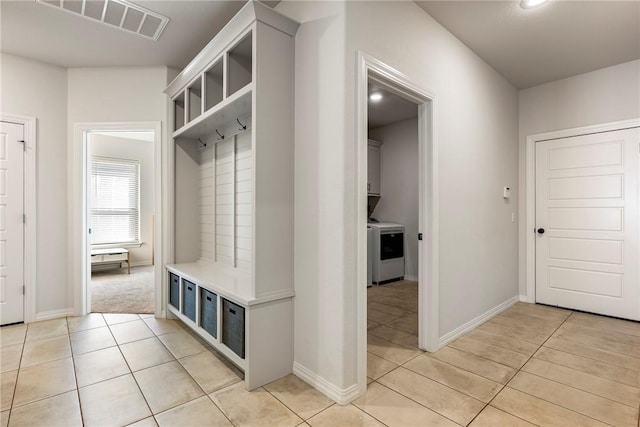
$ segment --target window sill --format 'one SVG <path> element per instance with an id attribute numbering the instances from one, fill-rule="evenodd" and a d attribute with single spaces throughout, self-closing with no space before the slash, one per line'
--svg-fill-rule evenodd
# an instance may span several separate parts
<path id="1" fill-rule="evenodd" d="M 138 248 L 142 246 L 143 242 L 131 242 L 127 243 L 119 243 L 103 244 L 91 245 L 91 249 L 98 249 L 119 248 Z"/>

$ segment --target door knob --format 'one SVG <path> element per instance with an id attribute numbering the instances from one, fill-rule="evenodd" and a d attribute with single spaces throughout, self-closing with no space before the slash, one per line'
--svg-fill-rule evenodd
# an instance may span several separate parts
<path id="1" fill-rule="evenodd" d="M 538 228 L 537 231 L 538 234 L 543 234 L 545 233 L 545 229 L 543 228 Z"/>

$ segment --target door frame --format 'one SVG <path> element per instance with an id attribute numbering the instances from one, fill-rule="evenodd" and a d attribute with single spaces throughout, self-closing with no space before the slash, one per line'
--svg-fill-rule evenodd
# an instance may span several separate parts
<path id="1" fill-rule="evenodd" d="M 536 143 L 551 140 L 626 129 L 640 126 L 640 118 L 598 124 L 530 135 L 526 136 L 525 169 L 525 198 L 526 202 L 525 217 L 525 236 L 520 235 L 520 239 L 525 239 L 526 277 L 526 294 L 521 297 L 522 302 L 535 303 L 536 279 L 535 271 L 536 249 L 535 217 L 536 209 L 536 188 L 535 184 L 536 174 L 535 149 Z"/>
<path id="2" fill-rule="evenodd" d="M 154 230 L 156 238 L 154 248 L 155 255 L 154 276 L 155 295 L 154 300 L 154 313 L 156 317 L 165 317 L 162 271 L 164 262 L 163 245 L 164 236 L 163 229 L 163 208 L 164 196 L 162 192 L 162 151 L 163 151 L 161 122 L 152 122 L 116 122 L 78 123 L 74 124 L 72 158 L 70 164 L 70 179 L 72 203 L 72 211 L 69 216 L 71 236 L 69 261 L 70 281 L 70 292 L 73 297 L 73 310 L 75 315 L 79 316 L 89 314 L 90 304 L 87 289 L 90 282 L 90 246 L 88 242 L 88 214 L 87 185 L 89 161 L 89 156 L 87 133 L 94 131 L 154 131 L 154 210 L 155 219 Z"/>
<path id="3" fill-rule="evenodd" d="M 357 182 L 356 189 L 356 240 L 357 331 L 357 377 L 359 394 L 365 393 L 367 386 L 367 294 L 366 290 L 367 266 L 367 170 L 368 126 L 368 81 L 370 77 L 387 90 L 418 104 L 419 183 L 419 230 L 424 236 L 420 249 L 419 270 L 419 300 L 418 329 L 419 347 L 431 352 L 439 349 L 439 267 L 438 256 L 439 252 L 438 201 L 438 154 L 435 124 L 436 102 L 433 95 L 416 84 L 406 75 L 364 52 L 358 51 L 357 56 L 356 149 Z"/>
<path id="4" fill-rule="evenodd" d="M 26 149 L 24 159 L 24 212 L 26 216 L 26 221 L 24 225 L 24 284 L 25 288 L 24 297 L 24 310 L 23 319 L 24 323 L 30 323 L 36 320 L 37 247 L 37 139 L 37 118 L 30 116 L 0 112 L 0 121 L 23 125 Z"/>

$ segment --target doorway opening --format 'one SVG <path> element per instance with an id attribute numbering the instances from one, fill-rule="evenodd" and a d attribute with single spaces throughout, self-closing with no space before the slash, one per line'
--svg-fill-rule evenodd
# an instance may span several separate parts
<path id="1" fill-rule="evenodd" d="M 367 241 L 367 304 L 368 360 L 375 360 L 384 366 L 384 355 L 391 349 L 397 348 L 418 350 L 418 286 L 419 266 L 418 261 L 419 175 L 418 104 L 387 90 L 370 76 L 368 83 L 368 99 L 367 202 L 368 208 Z M 368 378 L 375 379 L 385 371 L 368 366 Z"/>
<path id="2" fill-rule="evenodd" d="M 396 70 L 365 54 L 359 52 L 358 95 L 358 164 L 359 168 L 358 199 L 358 375 L 359 390 L 364 393 L 368 383 L 385 374 L 385 367 L 393 369 L 420 354 L 421 350 L 436 351 L 439 347 L 438 320 L 437 217 L 436 152 L 434 140 L 433 119 L 434 98 Z M 389 360 L 399 355 L 408 360 Z"/>
<path id="3" fill-rule="evenodd" d="M 81 298 L 82 314 L 93 312 L 104 313 L 158 314 L 160 294 L 161 263 L 157 255 L 160 244 L 158 237 L 161 188 L 159 176 L 160 129 L 158 124 L 121 123 L 117 124 L 94 124 L 82 125 L 79 133 L 82 164 L 82 214 L 83 234 L 81 256 Z"/>

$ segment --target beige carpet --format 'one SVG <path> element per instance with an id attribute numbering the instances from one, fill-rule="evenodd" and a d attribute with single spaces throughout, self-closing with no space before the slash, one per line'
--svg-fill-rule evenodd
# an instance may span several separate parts
<path id="1" fill-rule="evenodd" d="M 91 311 L 103 313 L 123 313 L 150 314 L 154 312 L 154 299 L 153 266 L 131 267 L 131 275 L 127 274 L 127 268 L 117 270 L 113 269 L 100 272 L 92 272 L 91 285 Z"/>

